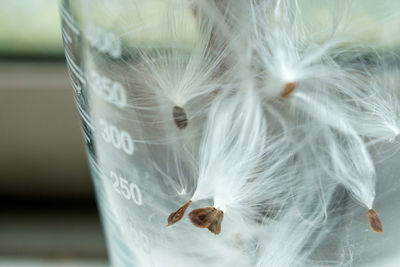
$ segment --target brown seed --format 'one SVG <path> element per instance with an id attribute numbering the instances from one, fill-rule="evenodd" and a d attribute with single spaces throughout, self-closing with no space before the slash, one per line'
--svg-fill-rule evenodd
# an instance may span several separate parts
<path id="1" fill-rule="evenodd" d="M 208 230 L 216 235 L 220 234 L 221 230 L 221 226 L 224 214 L 223 212 L 219 210 L 217 214 L 216 219 L 208 228 Z"/>
<path id="2" fill-rule="evenodd" d="M 168 222 L 167 226 L 170 226 L 174 224 L 180 220 L 183 216 L 185 212 L 189 206 L 192 202 L 190 199 L 189 201 L 182 206 L 176 211 L 170 214 L 168 218 Z"/>
<path id="3" fill-rule="evenodd" d="M 370 226 L 373 232 L 380 233 L 384 232 L 383 231 L 383 228 L 381 220 L 379 216 L 379 215 L 375 209 L 369 209 L 367 212 L 368 219 L 370 224 Z"/>
<path id="4" fill-rule="evenodd" d="M 289 82 L 285 84 L 281 93 L 281 97 L 284 98 L 288 97 L 298 86 L 299 85 L 295 82 Z"/>
<path id="5" fill-rule="evenodd" d="M 214 207 L 205 207 L 207 208 L 202 208 L 193 210 L 189 215 L 190 220 L 193 225 L 200 228 L 207 228 L 213 233 L 217 235 L 221 232 L 221 225 L 223 218 L 224 213 L 220 210 L 219 210 Z"/>
<path id="6" fill-rule="evenodd" d="M 200 228 L 208 228 L 215 219 L 216 213 L 217 213 L 217 209 L 213 207 L 205 207 L 207 208 L 202 208 L 196 209 L 189 213 L 189 218 L 193 225 Z"/>
<path id="7" fill-rule="evenodd" d="M 176 106 L 173 107 L 173 112 L 172 112 L 175 123 L 180 130 L 181 130 L 187 127 L 188 125 L 188 120 L 187 115 L 185 111 L 182 107 Z"/>

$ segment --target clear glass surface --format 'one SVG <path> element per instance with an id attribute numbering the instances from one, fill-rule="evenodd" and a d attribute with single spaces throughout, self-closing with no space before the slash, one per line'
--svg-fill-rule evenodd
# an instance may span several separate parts
<path id="1" fill-rule="evenodd" d="M 205 229 L 194 228 L 187 219 L 172 227 L 166 227 L 168 215 L 189 200 L 194 189 L 198 167 L 196 163 L 210 101 L 214 98 L 213 94 L 204 95 L 191 101 L 182 112 L 178 104 L 158 96 L 148 88 L 158 79 L 152 75 L 167 75 L 172 83 L 180 77 L 174 77 L 174 68 L 178 71 L 189 63 L 200 42 L 196 14 L 185 1 L 160 0 L 142 1 L 94 1 L 62 0 L 60 6 L 65 53 L 76 103 L 81 119 L 83 136 L 87 146 L 87 152 L 99 210 L 107 243 L 110 265 L 119 267 L 130 266 L 256 266 L 256 260 L 260 255 L 256 248 L 243 245 L 240 234 L 246 233 L 246 229 L 239 230 L 238 235 L 213 235 Z M 398 163 L 397 142 L 380 145 L 375 152 L 377 176 L 376 199 L 374 206 L 379 212 L 384 222 L 385 232 L 380 235 L 370 232 L 364 209 L 344 189 L 339 189 L 333 194 L 337 199 L 331 212 L 342 214 L 343 221 L 330 229 L 311 258 L 320 260 L 321 265 L 362 266 L 400 266 L 399 224 L 400 218 L 398 210 L 400 200 L 398 175 L 400 168 Z M 151 62 L 162 62 L 156 66 L 165 66 L 165 72 L 150 73 L 149 68 Z M 205 205 L 201 204 L 193 204 L 196 209 Z M 166 55 L 171 57 L 172 61 L 164 60 Z M 178 23 L 167 23 L 176 19 Z M 189 77 L 197 77 L 195 72 Z M 222 81 L 210 76 L 213 80 Z M 308 266 L 303 262 L 300 266 Z"/>

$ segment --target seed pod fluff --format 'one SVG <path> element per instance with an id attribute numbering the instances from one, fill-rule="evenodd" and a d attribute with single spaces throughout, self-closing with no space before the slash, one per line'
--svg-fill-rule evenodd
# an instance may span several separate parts
<path id="1" fill-rule="evenodd" d="M 135 109 L 143 135 L 140 145 L 147 146 L 147 156 L 151 162 L 149 172 L 157 178 L 157 187 L 147 188 L 150 201 L 142 206 L 155 212 L 145 229 L 155 235 L 151 254 L 127 253 L 127 258 L 136 258 L 140 266 L 236 266 L 240 267 L 345 266 L 356 265 L 363 246 L 379 247 L 375 244 L 354 244 L 357 235 L 379 241 L 387 232 L 388 210 L 380 210 L 385 194 L 378 190 L 385 177 L 379 175 L 380 154 L 388 143 L 397 152 L 400 129 L 399 57 L 356 38 L 347 31 L 347 20 L 355 11 L 347 0 L 334 1 L 321 0 L 326 6 L 321 13 L 331 20 L 319 28 L 319 21 L 309 16 L 303 5 L 319 1 L 273 0 L 157 0 L 168 3 L 160 16 L 167 37 L 164 42 L 138 45 L 126 49 L 134 59 L 127 74 L 132 90 L 128 95 L 129 108 Z M 382 29 L 386 19 L 399 15 L 400 11 L 392 10 L 376 20 L 377 27 Z"/>

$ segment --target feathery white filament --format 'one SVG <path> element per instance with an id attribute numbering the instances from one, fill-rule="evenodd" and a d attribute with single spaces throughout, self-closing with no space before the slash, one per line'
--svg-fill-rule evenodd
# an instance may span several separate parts
<path id="1" fill-rule="evenodd" d="M 198 182 L 196 190 L 192 198 L 194 200 L 213 198 L 216 206 L 223 207 L 234 207 L 240 204 L 239 200 L 241 195 L 247 195 L 243 191 L 252 178 L 256 178 L 259 167 L 262 163 L 264 152 L 264 145 L 266 137 L 266 124 L 260 102 L 252 89 L 248 88 L 243 94 L 238 94 L 232 97 L 227 97 L 216 100 L 214 105 L 210 111 L 209 121 L 208 121 L 200 150 L 200 165 Z"/>
<path id="2" fill-rule="evenodd" d="M 307 25 L 298 0 L 251 0 L 247 1 L 211 0 L 168 0 L 172 5 L 167 8 L 162 20 L 167 26 L 168 42 L 135 48 L 135 64 L 129 64 L 136 95 L 130 96 L 129 100 L 144 128 L 142 142 L 149 149 L 146 155 L 151 163 L 151 170 L 158 175 L 157 184 L 162 192 L 147 206 L 164 218 L 175 208 L 186 202 L 191 208 L 204 208 L 204 202 L 223 212 L 222 231 L 215 236 L 190 224 L 187 216 L 180 216 L 180 223 L 165 229 L 165 239 L 159 242 L 153 252 L 155 266 L 313 266 L 351 264 L 351 260 L 340 246 L 351 237 L 339 235 L 349 227 L 343 216 L 348 210 L 347 197 L 369 209 L 374 206 L 376 177 L 373 145 L 395 140 L 400 133 L 399 79 L 385 76 L 394 67 L 385 65 L 387 59 L 374 49 L 337 34 L 342 24 L 337 20 L 328 30 L 328 37 L 322 40 L 315 40 Z M 188 122 L 183 131 L 174 124 L 173 109 L 176 105 L 186 112 Z M 333 17 L 341 16 L 348 6 L 341 0 L 338 8 L 326 11 Z M 332 235 L 338 243 L 337 251 L 326 254 Z M 189 33 L 195 36 L 195 41 L 184 43 L 181 37 Z M 195 25 L 195 32 L 184 24 L 189 20 Z M 139 255 L 141 265 L 146 266 L 146 255 Z M 289 83 L 290 89 L 287 94 L 281 93 Z M 150 231 L 153 224 L 145 229 Z"/>

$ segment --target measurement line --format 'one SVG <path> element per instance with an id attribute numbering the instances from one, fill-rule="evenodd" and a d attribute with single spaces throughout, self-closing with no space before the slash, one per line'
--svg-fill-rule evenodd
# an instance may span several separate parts
<path id="1" fill-rule="evenodd" d="M 90 129 L 93 130 L 94 130 L 94 128 L 91 124 L 89 120 L 89 118 L 85 117 L 88 115 L 85 115 L 83 111 L 81 110 L 83 109 L 78 108 L 78 112 L 80 113 L 81 117 L 85 122 Z"/>
<path id="2" fill-rule="evenodd" d="M 74 61 L 70 56 L 70 52 L 68 51 L 67 50 L 66 57 L 68 57 L 68 58 L 70 62 L 79 74 L 83 76 L 84 74 L 84 72 L 82 70 Z"/>
<path id="3" fill-rule="evenodd" d="M 84 85 L 86 85 L 86 81 L 83 76 L 78 72 L 82 70 L 74 63 L 70 57 L 67 52 L 65 53 L 67 61 L 70 67 L 70 68 L 77 77 L 81 82 Z"/>
<path id="4" fill-rule="evenodd" d="M 72 39 L 69 34 L 64 30 L 66 29 L 62 29 L 62 32 L 64 40 L 69 43 L 72 43 Z"/>
<path id="5" fill-rule="evenodd" d="M 68 19 L 71 24 L 73 24 L 74 28 L 75 26 L 75 20 L 71 14 L 70 14 L 68 10 L 66 10 L 64 6 L 62 6 L 62 10 L 64 15 L 65 15 L 66 19 Z"/>
<path id="6" fill-rule="evenodd" d="M 72 86 L 74 90 L 77 90 L 77 88 L 75 88 L 76 84 L 75 82 L 75 78 L 70 70 L 68 68 L 68 73 L 69 79 L 71 82 Z"/>
<path id="7" fill-rule="evenodd" d="M 93 166 L 95 171 L 96 171 L 102 180 L 106 179 L 106 177 L 103 172 L 103 171 L 98 163 L 91 157 L 89 157 L 89 160 L 90 162 Z"/>
<path id="8" fill-rule="evenodd" d="M 78 84 L 76 83 L 74 79 L 71 78 L 70 81 L 71 79 L 72 86 L 77 93 L 80 94 L 82 90 L 82 87 Z"/>
<path id="9" fill-rule="evenodd" d="M 75 77 L 72 75 L 71 71 L 68 71 L 69 79 L 71 82 L 71 84 L 73 88 L 74 89 L 76 94 L 80 95 L 82 92 L 82 86 L 78 83 L 75 81 Z"/>
<path id="10" fill-rule="evenodd" d="M 79 73 L 72 67 L 70 68 L 75 75 L 75 77 L 76 75 L 78 79 L 84 84 L 86 84 L 86 83 L 83 77 L 81 77 Z"/>
<path id="11" fill-rule="evenodd" d="M 76 99 L 76 101 L 78 108 L 78 112 L 80 113 L 81 117 L 89 127 L 92 130 L 94 130 L 94 128 L 90 121 L 91 120 L 89 115 L 85 112 L 81 106 L 78 101 L 80 100 L 78 99 Z"/>
<path id="12" fill-rule="evenodd" d="M 85 130 L 82 130 L 85 140 L 89 143 L 91 143 L 91 139 L 90 138 L 86 132 Z"/>
<path id="13" fill-rule="evenodd" d="M 80 33 L 78 28 L 74 25 L 74 21 L 75 21 L 71 15 L 69 13 L 64 7 L 61 7 L 63 14 L 63 18 L 64 20 L 68 25 L 73 32 L 77 35 L 81 34 Z"/>

